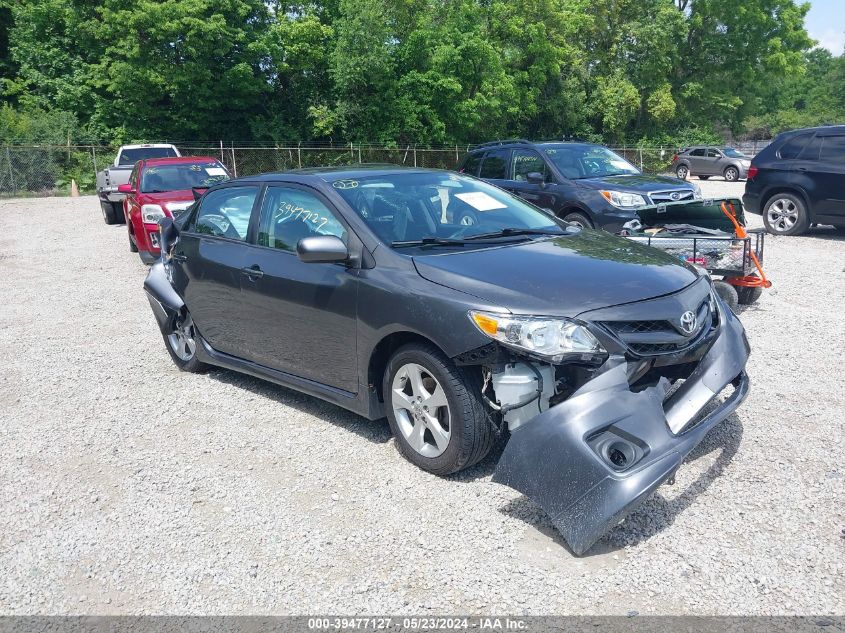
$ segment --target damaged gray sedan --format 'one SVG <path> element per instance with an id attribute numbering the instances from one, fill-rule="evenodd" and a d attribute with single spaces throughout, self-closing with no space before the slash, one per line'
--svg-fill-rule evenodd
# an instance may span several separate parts
<path id="1" fill-rule="evenodd" d="M 546 511 L 575 553 L 582 553 L 673 474 L 706 433 L 738 407 L 750 387 L 744 368 L 750 351 L 742 325 L 716 294 L 707 275 L 662 252 L 608 234 L 574 227 L 486 183 L 453 172 L 373 166 L 296 171 L 234 180 L 212 188 L 183 216 L 162 221 L 162 259 L 151 268 L 144 285 L 171 358 L 184 371 L 200 371 L 209 364 L 244 372 L 327 400 L 371 419 L 387 418 L 399 449 L 408 460 L 433 474 L 448 475 L 481 461 L 501 433 L 511 434 L 493 478 L 526 494 Z"/>

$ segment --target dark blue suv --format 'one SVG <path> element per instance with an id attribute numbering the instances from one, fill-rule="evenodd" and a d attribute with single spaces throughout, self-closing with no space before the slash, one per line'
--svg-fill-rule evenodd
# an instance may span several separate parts
<path id="1" fill-rule="evenodd" d="M 604 146 L 581 142 L 532 142 L 520 139 L 485 143 L 472 149 L 462 163 L 460 171 L 478 177 L 509 191 L 573 224 L 590 228 L 601 228 L 611 232 L 619 231 L 627 223 L 638 218 L 637 209 L 649 205 L 702 198 L 698 186 L 672 177 L 643 174 L 626 160 Z"/>

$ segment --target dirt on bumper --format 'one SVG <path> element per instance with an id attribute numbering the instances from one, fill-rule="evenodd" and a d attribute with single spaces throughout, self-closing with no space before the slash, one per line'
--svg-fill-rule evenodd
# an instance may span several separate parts
<path id="1" fill-rule="evenodd" d="M 713 427 L 729 416 L 746 397 L 750 383 L 744 369 L 750 351 L 743 327 L 726 308 L 720 334 L 688 379 L 667 399 L 667 384 L 662 383 L 637 392 L 631 391 L 625 359 L 610 360 L 611 367 L 584 385 L 568 399 L 514 430 L 492 479 L 516 489 L 540 505 L 563 536 L 574 553 L 579 555 L 587 551 L 604 533 L 617 524 L 675 472 L 686 457 Z M 715 397 L 730 384 L 734 392 L 719 403 Z"/>

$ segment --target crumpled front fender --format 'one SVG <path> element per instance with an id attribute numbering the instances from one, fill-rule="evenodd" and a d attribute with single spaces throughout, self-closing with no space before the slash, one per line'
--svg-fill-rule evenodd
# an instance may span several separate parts
<path id="1" fill-rule="evenodd" d="M 635 393 L 630 390 L 625 359 L 619 358 L 614 365 L 584 385 L 568 399 L 515 429 L 493 475 L 493 481 L 510 486 L 537 502 L 549 516 L 576 555 L 584 553 L 608 530 L 617 524 L 675 472 L 684 459 L 712 428 L 731 414 L 745 398 L 749 389 L 749 380 L 744 370 L 750 349 L 742 326 L 726 308 L 720 335 L 689 378 L 666 400 L 668 381 Z M 698 420 L 699 413 L 730 383 L 735 387 L 733 393 Z M 624 463 L 623 468 L 613 462 L 611 456 Z"/>
<path id="2" fill-rule="evenodd" d="M 152 265 L 144 282 L 144 288 L 156 319 L 162 331 L 167 334 L 173 331 L 176 318 L 184 306 L 184 302 L 172 285 L 168 277 L 164 262 L 158 261 Z"/>

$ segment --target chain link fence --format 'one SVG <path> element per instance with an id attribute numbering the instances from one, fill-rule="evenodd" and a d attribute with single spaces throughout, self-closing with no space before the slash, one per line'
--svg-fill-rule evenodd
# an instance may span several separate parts
<path id="1" fill-rule="evenodd" d="M 430 168 L 456 169 L 472 145 L 441 147 L 418 147 L 412 145 L 396 148 L 365 144 L 354 144 L 322 146 L 304 145 L 280 147 L 240 147 L 195 143 L 177 145 L 182 155 L 210 156 L 220 159 L 235 177 L 302 168 L 371 163 L 382 163 Z M 73 180 L 82 194 L 95 193 L 96 172 L 113 163 L 119 148 L 95 145 L 48 146 L 44 145 L 0 145 L 0 196 L 6 197 L 28 195 L 69 195 Z M 612 149 L 646 173 L 670 173 L 672 159 L 678 147 L 616 147 Z M 767 143 L 758 140 L 752 144 L 733 144 L 752 156 Z"/>

